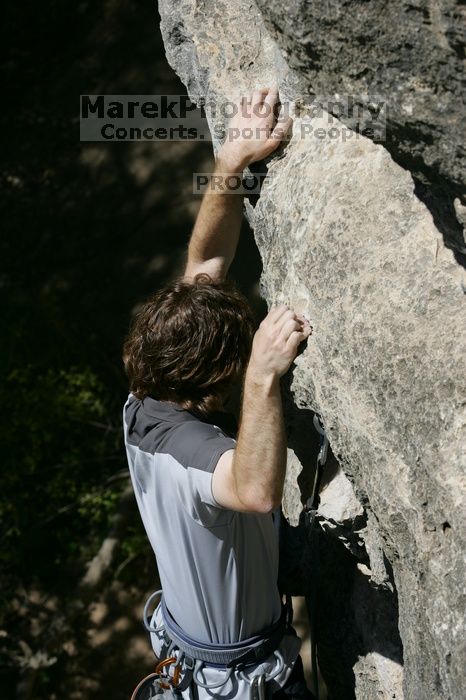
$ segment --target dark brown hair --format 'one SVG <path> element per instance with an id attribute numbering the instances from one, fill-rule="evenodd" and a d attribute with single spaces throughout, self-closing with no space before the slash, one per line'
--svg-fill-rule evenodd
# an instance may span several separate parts
<path id="1" fill-rule="evenodd" d="M 230 281 L 217 282 L 205 273 L 198 273 L 191 282 L 180 278 L 163 287 L 141 307 L 134 320 L 124 345 L 123 360 L 130 384 L 130 390 L 139 400 L 149 396 L 159 400 L 173 401 L 188 409 L 206 413 L 212 410 L 217 399 L 224 394 L 235 380 L 241 379 L 249 357 L 254 329 L 254 323 L 252 311 L 246 298 Z"/>

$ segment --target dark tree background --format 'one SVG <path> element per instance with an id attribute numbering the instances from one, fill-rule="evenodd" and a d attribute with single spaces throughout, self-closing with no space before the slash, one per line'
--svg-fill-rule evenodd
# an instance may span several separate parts
<path id="1" fill-rule="evenodd" d="M 0 697 L 41 700 L 95 698 L 127 699 L 138 679 L 152 668 L 152 655 L 139 618 L 145 597 L 157 584 L 156 566 L 144 535 L 129 484 L 121 431 L 121 411 L 128 392 L 121 361 L 121 346 L 134 308 L 151 292 L 182 271 L 185 251 L 200 199 L 192 194 L 192 172 L 212 168 L 212 145 L 200 142 L 79 143 L 79 94 L 184 94 L 185 90 L 165 61 L 156 4 L 147 0 L 99 0 L 68 3 L 46 0 L 42 3 L 28 1 L 3 8 L 1 45 L 4 50 L 1 72 L 3 78 L 1 191 L 1 321 L 2 327 L 0 405 L 2 410 L 1 437 L 2 462 L 0 500 L 1 532 Z M 257 285 L 261 265 L 250 232 L 245 226 L 233 275 L 259 309 Z"/>

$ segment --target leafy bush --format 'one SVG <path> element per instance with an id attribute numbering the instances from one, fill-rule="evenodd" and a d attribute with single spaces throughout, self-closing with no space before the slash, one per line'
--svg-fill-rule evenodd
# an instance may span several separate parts
<path id="1" fill-rule="evenodd" d="M 122 465 L 124 458 L 119 425 L 112 425 L 105 406 L 105 390 L 96 375 L 88 368 L 49 369 L 41 373 L 32 365 L 11 370 L 0 390 L 0 402 L 6 414 L 0 430 L 3 458 L 2 489 L 0 493 L 0 517 L 3 524 L 2 544 L 0 551 L 2 610 L 19 585 L 26 587 L 34 584 L 46 589 L 52 585 L 54 590 L 66 584 L 67 577 L 75 576 L 84 559 L 90 556 L 106 530 L 119 497 L 120 481 L 111 478 Z"/>

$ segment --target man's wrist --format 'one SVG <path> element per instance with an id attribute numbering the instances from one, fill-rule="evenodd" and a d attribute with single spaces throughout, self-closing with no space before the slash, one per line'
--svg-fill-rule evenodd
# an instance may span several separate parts
<path id="1" fill-rule="evenodd" d="M 280 389 L 280 377 L 275 373 L 266 371 L 250 362 L 247 368 L 245 378 L 245 384 L 254 386 L 256 390 L 263 391 L 268 394 Z"/>
<path id="2" fill-rule="evenodd" d="M 215 168 L 216 172 L 226 174 L 239 174 L 241 175 L 248 164 L 246 159 L 240 157 L 232 154 L 224 153 L 221 148 L 217 155 Z"/>

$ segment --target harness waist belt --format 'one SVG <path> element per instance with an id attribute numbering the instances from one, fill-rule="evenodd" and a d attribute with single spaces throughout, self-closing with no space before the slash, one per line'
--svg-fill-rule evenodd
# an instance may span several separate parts
<path id="1" fill-rule="evenodd" d="M 280 617 L 273 625 L 260 634 L 236 643 L 222 645 L 203 643 L 189 637 L 176 622 L 168 609 L 162 595 L 161 606 L 161 611 L 167 637 L 177 647 L 188 657 L 202 661 L 207 664 L 226 668 L 237 667 L 244 667 L 261 662 L 277 649 L 287 628 L 287 607 L 282 602 L 282 609 Z"/>

